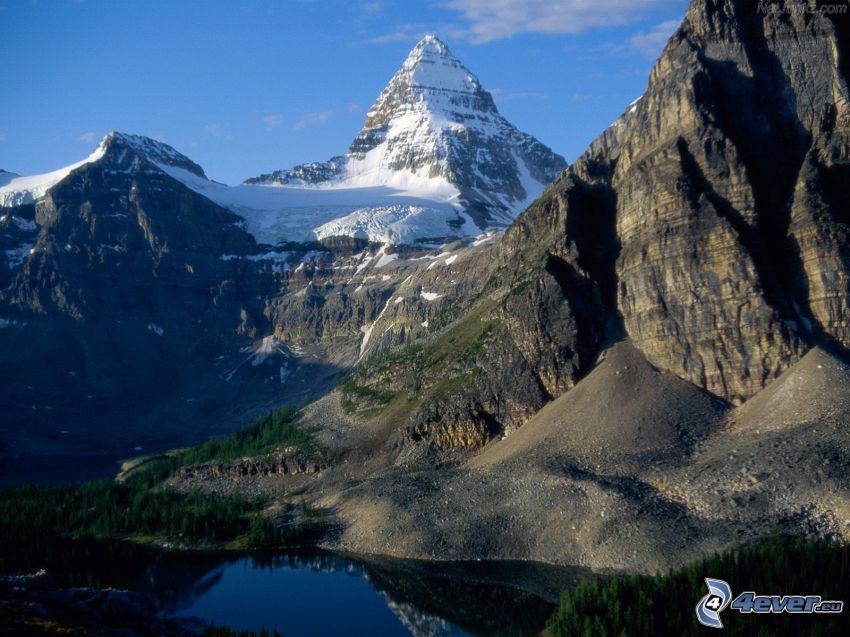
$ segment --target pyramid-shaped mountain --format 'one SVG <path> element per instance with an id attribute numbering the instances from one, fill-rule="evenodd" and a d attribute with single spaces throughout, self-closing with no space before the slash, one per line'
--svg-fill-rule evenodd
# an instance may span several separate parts
<path id="1" fill-rule="evenodd" d="M 393 187 L 427 199 L 438 199 L 450 202 L 480 230 L 507 225 L 567 166 L 565 160 L 533 137 L 518 130 L 499 114 L 491 94 L 482 88 L 478 80 L 436 36 L 428 35 L 416 45 L 367 113 L 364 126 L 350 146 L 346 155 L 333 158 L 327 162 L 305 164 L 246 180 L 246 184 L 300 187 L 315 186 L 336 188 Z M 337 223 L 339 234 L 349 234 L 352 229 Z M 473 228 L 465 228 L 463 234 L 470 234 Z"/>

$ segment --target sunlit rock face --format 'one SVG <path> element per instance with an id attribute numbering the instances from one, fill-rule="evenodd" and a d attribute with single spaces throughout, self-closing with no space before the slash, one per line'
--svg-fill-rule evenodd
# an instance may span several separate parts
<path id="1" fill-rule="evenodd" d="M 849 176 L 847 60 L 850 49 L 847 22 L 840 17 L 794 11 L 793 2 L 777 3 L 775 11 L 759 12 L 756 3 L 702 0 L 692 3 L 681 26 L 654 67 L 646 91 L 589 149 L 543 198 L 549 205 L 537 204 L 507 236 L 506 244 L 535 242 L 553 224 L 551 252 L 569 255 L 575 247 L 574 264 L 597 280 L 622 319 L 624 331 L 652 362 L 727 399 L 739 401 L 751 396 L 797 360 L 812 344 L 845 347 L 850 343 L 848 328 L 848 202 L 846 189 L 836 186 Z M 614 238 L 615 250 L 575 234 L 580 226 Z"/>

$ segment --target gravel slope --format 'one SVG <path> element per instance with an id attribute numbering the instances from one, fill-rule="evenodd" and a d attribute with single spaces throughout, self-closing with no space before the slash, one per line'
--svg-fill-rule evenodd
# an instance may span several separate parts
<path id="1" fill-rule="evenodd" d="M 404 449 L 368 420 L 346 414 L 335 392 L 305 409 L 304 424 L 319 428 L 318 437 L 334 461 L 317 474 L 281 478 L 279 489 L 295 492 L 327 510 L 335 524 L 324 546 L 355 553 L 441 560 L 496 559 L 531 560 L 603 570 L 653 572 L 673 567 L 729 545 L 780 530 L 850 539 L 850 486 L 846 479 L 850 465 L 850 367 L 817 348 L 746 404 L 737 409 L 673 375 L 655 368 L 626 340 L 606 351 L 594 371 L 509 436 L 492 442 L 464 462 L 432 466 L 396 464 Z"/>

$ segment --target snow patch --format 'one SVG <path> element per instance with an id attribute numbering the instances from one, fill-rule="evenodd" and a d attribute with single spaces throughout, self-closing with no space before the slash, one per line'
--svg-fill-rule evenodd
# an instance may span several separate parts
<path id="1" fill-rule="evenodd" d="M 256 367 L 262 364 L 271 356 L 275 354 L 279 354 L 288 355 L 282 344 L 273 334 L 265 337 L 257 344 L 249 358 L 252 366 Z"/>
<path id="2" fill-rule="evenodd" d="M 25 219 L 18 217 L 12 216 L 11 221 L 21 230 L 30 232 L 39 229 L 35 221 Z M 4 221 L 7 216 L 4 216 Z"/>
<path id="3" fill-rule="evenodd" d="M 488 242 L 494 239 L 497 233 L 493 232 L 488 232 L 482 234 L 477 237 L 475 241 L 473 241 L 471 245 L 474 247 L 476 247 Z"/>
<path id="4" fill-rule="evenodd" d="M 429 264 L 427 269 L 429 270 L 438 265 L 439 265 L 441 259 L 451 254 L 450 252 L 441 252 L 440 254 L 436 255 L 437 256 L 432 258 L 436 259 L 430 264 Z"/>
<path id="5" fill-rule="evenodd" d="M 31 203 L 43 197 L 49 189 L 64 179 L 73 171 L 85 165 L 101 159 L 105 152 L 105 139 L 98 146 L 89 156 L 82 160 L 51 172 L 30 176 L 19 176 L 13 178 L 0 188 L 0 207 L 17 206 Z"/>
<path id="6" fill-rule="evenodd" d="M 395 253 L 389 254 L 383 253 L 380 257 L 375 265 L 375 268 L 381 268 L 399 259 L 399 254 Z"/>
<path id="7" fill-rule="evenodd" d="M 387 301 L 378 315 L 372 323 L 361 327 L 361 331 L 364 335 L 360 348 L 360 355 L 358 360 L 363 357 L 374 327 L 377 322 L 381 319 L 392 301 L 392 297 Z"/>

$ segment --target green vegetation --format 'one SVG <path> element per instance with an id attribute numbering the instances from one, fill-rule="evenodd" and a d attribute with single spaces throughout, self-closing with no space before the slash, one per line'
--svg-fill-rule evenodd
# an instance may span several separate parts
<path id="1" fill-rule="evenodd" d="M 343 408 L 348 412 L 367 417 L 390 414 L 396 418 L 411 410 L 427 395 L 443 396 L 460 390 L 475 374 L 475 360 L 498 331 L 500 320 L 489 316 L 494 308 L 494 302 L 485 302 L 447 329 L 431 342 L 412 344 L 398 350 L 386 350 L 373 355 L 355 369 L 340 386 Z"/>
<path id="2" fill-rule="evenodd" d="M 694 608 L 707 591 L 704 581 L 705 576 L 729 581 L 734 596 L 746 590 L 766 595 L 821 595 L 823 599 L 850 601 L 850 546 L 827 541 L 774 537 L 701 560 L 665 575 L 651 576 L 606 577 L 584 580 L 562 596 L 559 607 L 547 624 L 546 634 L 552 637 L 591 637 L 655 635 L 683 636 L 706 634 L 711 630 L 698 625 Z M 839 615 L 743 614 L 727 608 L 721 616 L 724 626 L 722 635 L 771 636 L 830 636 L 850 633 L 850 615 L 846 610 Z"/>
<path id="3" fill-rule="evenodd" d="M 279 447 L 294 447 L 307 452 L 314 449 L 311 433 L 298 428 L 296 410 L 288 408 L 269 415 L 243 431 L 173 454 L 152 459 L 133 469 L 123 482 L 91 482 L 80 485 L 11 487 L 0 492 L 0 572 L 25 572 L 40 568 L 59 568 L 74 571 L 85 556 L 102 549 L 120 556 L 124 549 L 116 541 L 126 539 L 142 541 L 163 540 L 178 544 L 211 545 L 238 548 L 259 548 L 288 546 L 315 541 L 326 525 L 321 513 L 303 504 L 288 524 L 281 525 L 263 514 L 268 502 L 261 499 L 249 500 L 239 497 L 219 497 L 198 493 L 182 493 L 162 483 L 180 467 L 212 460 L 224 461 L 245 455 L 265 453 Z"/>
<path id="4" fill-rule="evenodd" d="M 250 426 L 220 439 L 211 440 L 191 448 L 151 458 L 141 463 L 129 472 L 125 482 L 152 486 L 161 482 L 175 473 L 179 468 L 211 461 L 224 462 L 247 456 L 256 456 L 271 452 L 280 448 L 290 448 L 306 454 L 316 454 L 317 450 L 313 438 L 313 432 L 298 426 L 299 412 L 295 407 L 284 407 L 283 409 L 270 413 Z"/>

